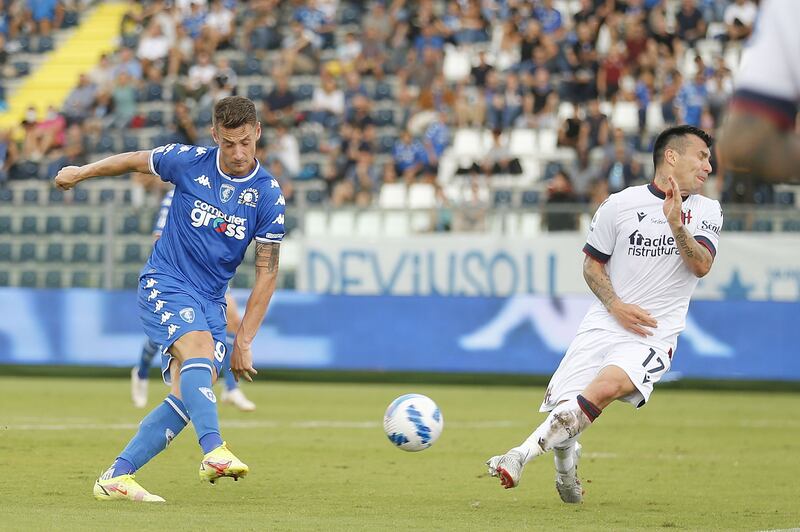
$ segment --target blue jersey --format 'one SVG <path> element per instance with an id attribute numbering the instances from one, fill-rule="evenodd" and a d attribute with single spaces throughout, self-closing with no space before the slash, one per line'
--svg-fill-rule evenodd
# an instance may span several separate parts
<path id="1" fill-rule="evenodd" d="M 174 187 L 166 193 L 162 199 L 158 214 L 153 224 L 152 234 L 160 237 L 166 224 L 167 218 L 172 202 L 174 194 Z"/>
<path id="2" fill-rule="evenodd" d="M 283 240 L 285 203 L 278 182 L 257 163 L 251 174 L 244 177 L 231 177 L 221 171 L 217 147 L 200 147 L 178 144 L 171 144 L 151 150 L 150 171 L 176 186 L 163 230 L 143 271 L 144 274 L 158 272 L 175 278 L 205 297 L 222 301 L 227 285 L 244 257 L 247 247 L 253 239 L 263 242 L 279 242 Z"/>

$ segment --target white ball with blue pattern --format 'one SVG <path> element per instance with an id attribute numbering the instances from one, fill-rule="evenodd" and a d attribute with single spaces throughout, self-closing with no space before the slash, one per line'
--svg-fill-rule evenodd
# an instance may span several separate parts
<path id="1" fill-rule="evenodd" d="M 435 402 L 425 395 L 417 394 L 406 394 L 395 399 L 388 407 L 384 416 L 384 430 L 389 440 L 397 447 L 403 450 L 413 452 L 424 450 L 431 446 L 439 437 L 442 431 L 444 422 L 442 414 Z"/>

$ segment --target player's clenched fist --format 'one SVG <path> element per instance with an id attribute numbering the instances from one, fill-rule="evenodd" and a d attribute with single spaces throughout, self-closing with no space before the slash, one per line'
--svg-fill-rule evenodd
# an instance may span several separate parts
<path id="1" fill-rule="evenodd" d="M 68 190 L 75 186 L 80 180 L 79 176 L 81 167 L 77 166 L 66 166 L 59 171 L 54 180 L 55 186 L 62 190 Z"/>

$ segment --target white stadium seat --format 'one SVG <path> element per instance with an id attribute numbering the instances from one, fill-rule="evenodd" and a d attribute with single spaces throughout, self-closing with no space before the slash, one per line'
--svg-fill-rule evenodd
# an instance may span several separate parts
<path id="1" fill-rule="evenodd" d="M 448 44 L 444 48 L 443 72 L 445 79 L 449 82 L 457 82 L 465 79 L 469 77 L 471 71 L 470 56 L 468 51 L 463 51 L 452 45 Z"/>
<path id="2" fill-rule="evenodd" d="M 406 185 L 403 183 L 384 183 L 381 187 L 378 202 L 380 207 L 389 209 L 396 208 L 406 208 Z"/>
<path id="3" fill-rule="evenodd" d="M 399 237 L 408 236 L 410 233 L 410 224 L 409 215 L 407 212 L 399 211 L 391 211 L 384 213 L 384 228 L 383 235 L 387 237 Z"/>
<path id="4" fill-rule="evenodd" d="M 481 131 L 476 129 L 459 129 L 454 133 L 453 144 L 453 152 L 456 158 L 468 158 L 473 161 L 480 160 L 484 156 Z"/>
<path id="5" fill-rule="evenodd" d="M 319 236 L 328 234 L 327 215 L 325 211 L 317 210 L 308 210 L 305 215 L 304 220 L 304 232 L 306 236 Z"/>
<path id="6" fill-rule="evenodd" d="M 336 210 L 331 212 L 328 223 L 329 227 L 329 234 L 332 236 L 342 236 L 349 237 L 353 235 L 355 231 L 355 215 L 353 211 L 349 210 Z"/>
<path id="7" fill-rule="evenodd" d="M 415 183 L 410 186 L 408 192 L 408 199 L 407 203 L 409 208 L 413 209 L 430 208 L 434 207 L 436 203 L 435 193 L 435 189 L 433 185 L 428 183 Z"/>
<path id="8" fill-rule="evenodd" d="M 528 129 L 518 128 L 511 131 L 509 142 L 509 150 L 512 155 L 518 157 L 525 157 L 534 155 L 538 152 L 537 145 L 537 137 L 535 129 Z"/>
<path id="9" fill-rule="evenodd" d="M 382 234 L 381 221 L 381 213 L 376 210 L 367 210 L 359 213 L 356 220 L 355 234 L 359 236 L 373 237 L 377 237 Z"/>
<path id="10" fill-rule="evenodd" d="M 627 133 L 637 132 L 638 128 L 638 107 L 636 103 L 632 102 L 624 102 L 620 101 L 614 105 L 611 117 L 611 122 L 614 127 L 618 127 Z"/>
<path id="11" fill-rule="evenodd" d="M 526 237 L 536 236 L 540 234 L 542 229 L 541 226 L 542 221 L 540 213 L 530 212 L 521 213 L 520 221 L 519 234 Z"/>

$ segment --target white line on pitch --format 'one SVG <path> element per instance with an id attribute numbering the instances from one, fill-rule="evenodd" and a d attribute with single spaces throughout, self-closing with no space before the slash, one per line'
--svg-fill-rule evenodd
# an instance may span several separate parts
<path id="1" fill-rule="evenodd" d="M 230 420 L 221 422 L 221 426 L 227 428 L 271 428 L 284 427 L 300 429 L 316 429 L 320 428 L 335 429 L 374 429 L 383 426 L 380 422 L 313 420 L 289 422 L 280 422 L 272 420 Z M 138 423 L 81 423 L 59 424 L 0 424 L 0 430 L 29 431 L 107 430 L 129 430 L 138 428 Z M 492 429 L 516 426 L 520 423 L 499 420 L 499 421 L 454 422 L 445 424 L 451 429 Z"/>

